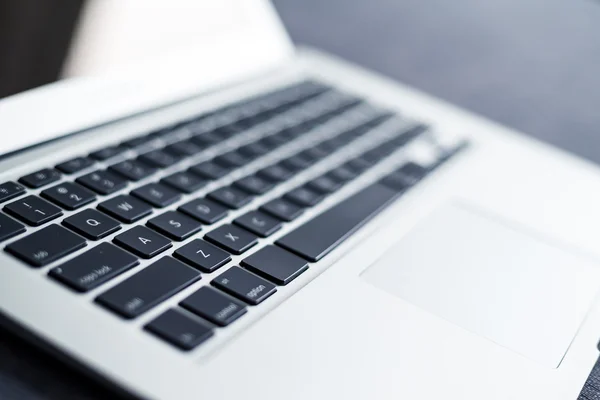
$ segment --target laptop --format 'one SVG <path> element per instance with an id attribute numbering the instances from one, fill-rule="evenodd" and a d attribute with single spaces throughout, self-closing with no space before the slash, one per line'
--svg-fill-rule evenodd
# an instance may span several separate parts
<path id="1" fill-rule="evenodd" d="M 174 43 L 174 51 L 142 65 L 89 78 L 67 80 L 0 101 L 0 247 L 0 308 L 3 325 L 121 392 L 144 399 L 438 399 L 575 399 L 598 356 L 600 265 L 599 169 L 594 165 L 318 50 L 293 47 L 269 1 L 220 0 L 207 3 L 206 19 L 221 22 L 206 39 L 184 46 Z"/>

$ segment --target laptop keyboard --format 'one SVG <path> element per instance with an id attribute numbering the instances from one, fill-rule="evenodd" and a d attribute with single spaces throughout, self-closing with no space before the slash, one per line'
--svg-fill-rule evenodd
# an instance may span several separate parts
<path id="1" fill-rule="evenodd" d="M 49 267 L 48 277 L 67 289 L 82 294 L 96 289 L 95 304 L 124 319 L 134 319 L 200 280 L 210 280 L 184 300 L 145 325 L 144 330 L 183 350 L 192 350 L 222 329 L 245 315 L 248 308 L 259 305 L 311 268 L 311 264 L 320 261 L 372 218 L 459 149 L 441 154 L 438 162 L 426 167 L 410 161 L 353 193 L 274 241 L 265 240 L 427 131 L 426 125 L 414 124 L 366 141 L 334 166 L 309 178 L 294 178 L 364 138 L 397 116 L 355 97 L 314 82 L 305 82 L 209 113 L 66 161 L 0 185 L 0 203 L 5 203 L 0 214 L 0 240 L 6 244 L 3 250 L 34 268 Z M 189 164 L 195 157 L 258 126 L 263 127 L 261 135 L 208 159 Z M 274 157 L 281 147 L 311 134 L 317 138 L 284 157 Z M 152 262 L 111 288 L 109 283 L 118 276 L 139 266 L 142 259 Z M 279 197 L 261 199 L 275 188 L 291 181 L 297 185 Z M 219 185 L 201 197 L 193 194 L 223 179 L 228 183 Z M 254 165 L 252 172 L 226 180 L 235 171 Z M 319 131 L 333 120 L 339 121 L 335 128 Z M 232 265 L 232 256 L 243 255 L 239 265 Z M 223 222 L 235 210 L 241 210 L 235 219 Z M 246 252 L 256 247 L 256 251 L 245 257 Z M 75 257 L 62 260 L 82 249 Z"/>

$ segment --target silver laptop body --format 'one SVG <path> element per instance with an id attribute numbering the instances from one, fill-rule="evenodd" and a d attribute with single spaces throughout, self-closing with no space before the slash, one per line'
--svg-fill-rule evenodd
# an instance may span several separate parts
<path id="1" fill-rule="evenodd" d="M 0 164 L 0 309 L 5 325 L 125 392 L 148 399 L 462 399 L 575 399 L 597 358 L 600 312 L 596 297 L 600 284 L 600 173 L 594 165 L 322 52 L 293 47 L 268 1 L 235 1 L 243 21 L 219 35 L 156 62 L 103 77 L 69 80 L 0 101 L 0 131 L 4 142 Z M 205 168 L 208 163 L 224 168 L 212 177 Z M 275 166 L 287 168 L 289 174 L 280 177 Z M 205 260 L 219 255 L 224 259 L 212 264 Z"/>

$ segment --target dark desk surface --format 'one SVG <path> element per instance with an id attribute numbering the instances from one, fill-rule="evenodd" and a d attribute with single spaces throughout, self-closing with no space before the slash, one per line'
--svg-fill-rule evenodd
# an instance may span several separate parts
<path id="1" fill-rule="evenodd" d="M 432 0 L 425 2 L 418 0 L 275 0 L 294 40 L 320 47 L 378 71 L 584 157 L 600 163 L 600 44 L 600 3 L 584 0 Z M 107 399 L 115 396 L 81 375 L 6 333 L 0 331 L 0 399 Z M 600 385 L 600 367 L 580 399 L 596 399 L 600 397 L 594 386 Z"/>

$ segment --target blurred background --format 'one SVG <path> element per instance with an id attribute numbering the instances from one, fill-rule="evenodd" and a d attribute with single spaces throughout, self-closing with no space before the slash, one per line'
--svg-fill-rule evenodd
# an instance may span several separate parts
<path id="1" fill-rule="evenodd" d="M 443 0 L 420 1 L 416 0 L 274 0 L 275 5 L 294 41 L 320 47 L 464 107 L 592 160 L 600 163 L 600 139 L 597 135 L 600 119 L 597 107 L 600 102 L 600 4 L 591 0 L 458 0 L 450 2 Z M 128 6 L 136 1 L 122 0 L 0 0 L 0 98 L 69 75 L 92 74 L 108 60 L 139 56 L 146 51 L 156 51 L 154 44 L 160 36 L 164 45 L 185 35 L 191 35 L 202 27 L 189 18 L 178 24 L 176 18 L 134 14 L 140 9 Z M 170 3 L 163 0 L 145 0 L 168 8 Z M 155 18 L 154 29 L 149 29 L 148 18 Z"/>
<path id="2" fill-rule="evenodd" d="M 368 0 L 274 0 L 275 5 L 295 42 L 321 48 L 574 153 L 600 164 L 600 3 L 590 0 Z M 138 57 L 146 51 L 156 51 L 157 37 L 164 46 L 203 27 L 188 18 L 182 24 L 177 16 L 158 16 L 155 24 L 149 24 L 129 6 L 133 0 L 0 0 L 0 98 L 68 76 L 95 73 L 106 61 Z M 0 399 L 4 393 L 20 394 L 14 398 L 33 399 L 103 398 L 103 393 L 50 358 L 23 344 L 0 330 Z M 162 5 L 168 10 L 171 2 L 164 0 L 136 0 Z"/>

